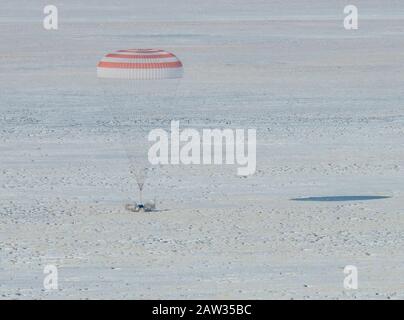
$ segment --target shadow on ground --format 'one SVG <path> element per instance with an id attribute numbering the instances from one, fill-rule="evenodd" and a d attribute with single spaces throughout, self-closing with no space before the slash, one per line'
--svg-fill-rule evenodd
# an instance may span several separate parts
<path id="1" fill-rule="evenodd" d="M 375 200 L 382 199 L 391 198 L 391 196 L 379 196 L 375 195 L 363 196 L 357 195 L 354 195 L 350 196 L 330 196 L 314 197 L 296 198 L 290 199 L 293 201 L 325 201 L 323 202 L 330 201 L 328 202 L 337 201 L 358 201 Z"/>

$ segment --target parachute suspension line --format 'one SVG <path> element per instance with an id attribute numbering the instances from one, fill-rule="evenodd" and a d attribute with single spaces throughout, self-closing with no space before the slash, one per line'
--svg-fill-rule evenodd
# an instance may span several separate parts
<path id="1" fill-rule="evenodd" d="M 133 162 L 130 148 L 127 145 L 131 143 L 125 143 L 125 138 L 127 138 L 129 133 L 125 131 L 125 126 L 129 126 L 122 120 L 126 120 L 121 118 L 116 113 L 116 110 L 121 103 L 121 102 L 117 94 L 109 95 L 107 94 L 105 88 L 103 88 L 106 96 L 108 97 L 107 104 L 109 111 L 112 116 L 112 122 L 111 127 L 112 125 L 113 130 L 118 136 L 119 143 L 124 151 L 127 160 L 129 165 L 129 173 L 133 174 L 139 189 L 140 197 L 142 199 L 142 192 L 144 184 L 144 180 L 141 177 L 137 169 L 133 164 Z"/>
<path id="2" fill-rule="evenodd" d="M 142 193 L 143 189 L 143 185 L 145 184 L 141 183 L 138 182 L 139 191 L 139 195 L 140 203 L 143 204 Z"/>
<path id="3" fill-rule="evenodd" d="M 134 177 L 136 181 L 139 191 L 139 198 L 140 204 L 143 204 L 142 193 L 146 178 L 146 174 L 147 166 L 145 165 L 146 161 L 145 159 L 141 160 L 142 155 L 138 156 L 135 154 L 139 152 L 143 153 L 144 144 L 140 143 L 139 147 L 134 150 L 135 142 L 131 138 L 134 133 L 130 132 L 130 128 L 132 124 L 131 121 L 132 119 L 139 127 L 141 132 L 143 133 L 143 120 L 139 112 L 134 112 L 137 113 L 135 117 L 131 117 L 132 113 L 129 111 L 129 119 L 127 119 L 129 122 L 129 126 L 128 130 L 124 130 L 125 126 L 121 132 L 120 139 L 126 154 L 127 159 L 129 164 L 129 171 Z M 130 107 L 137 111 L 141 101 L 138 96 L 134 96 L 130 104 Z M 140 138 L 140 142 L 144 138 L 143 134 Z"/>

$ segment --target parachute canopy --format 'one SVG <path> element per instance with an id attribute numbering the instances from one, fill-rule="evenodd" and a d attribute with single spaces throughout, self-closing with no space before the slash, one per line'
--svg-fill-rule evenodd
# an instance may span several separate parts
<path id="1" fill-rule="evenodd" d="M 158 49 L 126 49 L 107 54 L 100 60 L 97 66 L 97 74 L 98 78 L 126 79 L 131 80 L 153 80 L 174 79 L 181 78 L 183 74 L 183 66 L 180 60 L 172 53 Z"/>

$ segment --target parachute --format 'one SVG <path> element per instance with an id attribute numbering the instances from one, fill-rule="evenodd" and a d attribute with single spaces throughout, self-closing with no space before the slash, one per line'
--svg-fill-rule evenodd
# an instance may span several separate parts
<path id="1" fill-rule="evenodd" d="M 129 49 L 125 50 L 118 50 L 117 52 L 108 54 L 102 58 L 97 67 L 97 76 L 100 78 L 136 80 L 161 80 L 182 78 L 183 74 L 183 67 L 181 62 L 174 54 L 158 49 Z"/>
<path id="2" fill-rule="evenodd" d="M 158 108 L 163 104 L 169 103 L 170 98 L 175 98 L 180 79 L 183 77 L 183 66 L 181 61 L 172 53 L 159 49 L 125 49 L 106 54 L 99 62 L 97 66 L 97 76 L 102 87 L 113 119 L 114 126 L 119 133 L 124 148 L 130 164 L 130 171 L 135 177 L 139 190 L 140 203 L 135 207 L 143 209 L 142 193 L 149 168 L 148 155 L 147 130 L 151 119 L 147 118 L 147 114 L 153 114 L 158 112 Z"/>

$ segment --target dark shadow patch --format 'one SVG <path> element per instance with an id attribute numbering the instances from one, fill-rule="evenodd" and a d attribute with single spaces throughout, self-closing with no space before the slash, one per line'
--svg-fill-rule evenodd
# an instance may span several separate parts
<path id="1" fill-rule="evenodd" d="M 366 196 L 354 195 L 352 196 L 328 196 L 316 197 L 296 198 L 291 199 L 289 200 L 296 201 L 321 201 L 325 202 L 344 201 L 361 201 L 374 200 L 391 198 L 391 196 L 382 196 L 372 195 Z"/>

